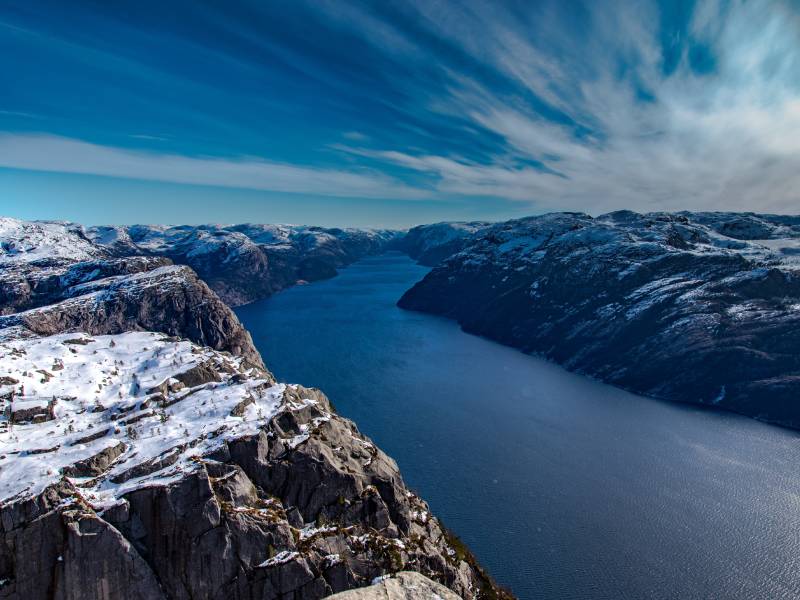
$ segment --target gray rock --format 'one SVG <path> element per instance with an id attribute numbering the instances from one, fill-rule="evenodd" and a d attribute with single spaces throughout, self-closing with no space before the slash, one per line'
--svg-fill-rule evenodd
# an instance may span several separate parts
<path id="1" fill-rule="evenodd" d="M 329 600 L 461 600 L 461 597 L 445 587 L 415 572 L 399 572 L 368 587 L 351 590 L 329 596 Z"/>
<path id="2" fill-rule="evenodd" d="M 0 507 L 0 594 L 0 598 L 159 599 L 315 599 L 372 582 L 376 577 L 405 570 L 419 571 L 467 598 L 506 597 L 438 523 L 424 502 L 406 488 L 395 463 L 359 432 L 353 423 L 333 413 L 327 398 L 317 390 L 288 385 L 281 410 L 256 434 L 232 440 L 197 461 L 196 468 L 165 484 L 145 486 L 120 495 L 118 504 L 98 513 L 67 480 L 46 489 L 39 497 L 13 500 Z M 76 464 L 69 473 L 101 476 L 106 455 Z M 167 469 L 171 463 L 155 460 L 119 482 L 142 475 L 142 469 Z"/>

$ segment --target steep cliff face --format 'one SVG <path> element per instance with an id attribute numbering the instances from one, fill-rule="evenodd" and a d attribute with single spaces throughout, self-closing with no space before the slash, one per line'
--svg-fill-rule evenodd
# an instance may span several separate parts
<path id="1" fill-rule="evenodd" d="M 89 239 L 84 228 L 75 224 L 55 222 L 28 222 L 5 218 L 0 220 L 0 316 L 0 328 L 20 328 L 38 335 L 46 335 L 66 331 L 83 331 L 94 334 L 117 333 L 132 330 L 153 330 L 184 338 L 245 357 L 254 364 L 263 365 L 248 333 L 241 325 L 235 315 L 189 267 L 173 265 L 169 258 L 146 256 L 112 257 L 110 234 L 103 239 L 108 248 Z"/>
<path id="2" fill-rule="evenodd" d="M 21 325 L 39 335 L 47 335 L 64 331 L 84 331 L 92 334 L 115 333 L 134 330 L 157 330 L 174 336 L 183 337 L 214 348 L 245 357 L 254 364 L 262 364 L 250 336 L 227 306 L 187 267 L 171 265 L 132 275 L 124 275 L 83 284 L 74 296 L 54 304 L 0 318 L 0 327 Z"/>
<path id="3" fill-rule="evenodd" d="M 0 343 L 3 454 L 0 466 L 0 598 L 164 598 L 316 598 L 369 583 L 383 574 L 412 569 L 440 581 L 463 597 L 493 597 L 498 593 L 480 570 L 458 553 L 424 502 L 406 488 L 395 463 L 345 419 L 335 414 L 320 391 L 276 383 L 268 373 L 240 358 L 146 331 L 108 336 L 66 334 Z"/>
<path id="4" fill-rule="evenodd" d="M 405 308 L 428 311 L 457 319 L 466 330 L 551 359 L 573 370 L 653 397 L 712 405 L 793 427 L 800 427 L 800 274 L 800 218 L 757 215 L 717 214 L 641 214 L 621 212 L 594 218 L 580 214 L 552 214 L 498 224 L 483 231 L 459 253 L 446 260 L 404 295 L 398 304 Z"/>

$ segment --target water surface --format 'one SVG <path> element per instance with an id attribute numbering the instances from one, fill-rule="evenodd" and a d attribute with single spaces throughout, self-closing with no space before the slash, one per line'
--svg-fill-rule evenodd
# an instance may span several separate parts
<path id="1" fill-rule="evenodd" d="M 398 462 L 408 484 L 428 500 L 434 512 L 468 544 L 494 577 L 524 600 L 539 598 L 619 599 L 624 598 L 800 598 L 800 439 L 799 434 L 742 417 L 645 399 L 564 371 L 555 365 L 464 333 L 451 321 L 398 309 L 394 302 L 428 271 L 400 254 L 389 254 L 353 264 L 334 279 L 291 289 L 237 311 L 267 363 L 280 379 L 323 388 L 341 414 L 351 418 Z"/>

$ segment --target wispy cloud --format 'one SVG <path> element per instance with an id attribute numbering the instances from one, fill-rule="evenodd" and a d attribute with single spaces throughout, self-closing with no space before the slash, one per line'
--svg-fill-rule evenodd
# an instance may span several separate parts
<path id="1" fill-rule="evenodd" d="M 341 197 L 400 199 L 415 199 L 427 196 L 427 192 L 409 187 L 381 173 L 361 171 L 357 172 L 316 168 L 271 162 L 251 157 L 228 159 L 132 151 L 124 149 L 92 144 L 77 140 L 47 135 L 26 135 L 0 134 L 0 166 L 27 170 L 85 174 L 189 184 Z"/>
<path id="2" fill-rule="evenodd" d="M 130 134 L 129 137 L 136 139 L 150 141 L 168 141 L 169 138 L 163 136 L 159 136 L 148 134 Z"/>
<path id="3" fill-rule="evenodd" d="M 430 108 L 445 118 L 463 118 L 473 125 L 479 137 L 487 132 L 500 137 L 506 144 L 476 160 L 403 148 L 346 150 L 437 177 L 439 193 L 499 197 L 528 202 L 543 210 L 578 209 L 596 212 L 617 208 L 763 210 L 797 212 L 800 202 L 800 32 L 798 14 L 780 3 L 734 1 L 723 6 L 713 1 L 700 2 L 692 15 L 686 35 L 693 41 L 682 49 L 676 68 L 666 75 L 659 40 L 659 6 L 594 3 L 588 6 L 588 34 L 581 41 L 561 26 L 548 27 L 551 14 L 538 15 L 545 23 L 531 33 L 527 24 L 504 17 L 493 3 L 471 2 L 470 10 L 456 11 L 434 2 L 416 5 L 429 28 L 516 86 L 513 92 L 502 94 L 469 72 L 454 70 L 447 72 L 447 93 L 439 96 Z M 699 65 L 693 51 L 710 53 L 713 65 Z M 539 103 L 530 102 L 529 92 Z"/>
<path id="4" fill-rule="evenodd" d="M 178 30 L 154 8 L 122 19 L 102 4 L 87 9 L 100 25 L 89 31 L 34 7 L 35 18 L 5 27 L 5 35 L 17 40 L 15 68 L 20 81 L 7 107 L 33 106 L 64 133 L 86 140 L 123 139 L 137 122 L 145 132 L 132 136 L 152 151 L 138 152 L 49 135 L 7 135 L 0 137 L 0 164 L 11 167 L 330 196 L 385 199 L 446 199 L 451 204 L 501 206 L 507 211 L 578 210 L 596 213 L 619 208 L 644 210 L 713 209 L 797 212 L 800 205 L 800 16 L 796 0 L 641 0 L 503 2 L 498 0 L 379 2 L 297 0 L 292 3 L 229 3 L 223 11 L 209 5 L 191 13 Z M 38 89 L 26 74 L 36 70 L 38 52 L 60 66 Z M 0 113 L 3 126 L 17 132 L 31 129 L 22 114 Z M 49 28 L 35 25 L 50 17 Z M 220 153 L 234 158 L 199 156 Z"/>
<path id="5" fill-rule="evenodd" d="M 21 117 L 27 119 L 40 119 L 44 117 L 38 115 L 28 112 L 23 111 L 5 110 L 0 110 L 0 116 L 15 117 Z"/>

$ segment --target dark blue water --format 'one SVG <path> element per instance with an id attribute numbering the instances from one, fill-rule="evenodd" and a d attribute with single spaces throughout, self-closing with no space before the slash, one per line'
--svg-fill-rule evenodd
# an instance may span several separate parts
<path id="1" fill-rule="evenodd" d="M 331 280 L 292 289 L 237 311 L 271 368 L 280 379 L 323 388 L 340 410 L 398 461 L 407 482 L 429 501 L 435 513 L 466 541 L 489 571 L 522 599 L 545 598 L 619 599 L 624 598 L 800 598 L 800 436 L 738 416 L 651 401 L 569 373 L 554 365 L 464 333 L 452 322 L 395 308 L 395 301 L 427 271 L 403 256 L 391 254 L 358 262 Z"/>

